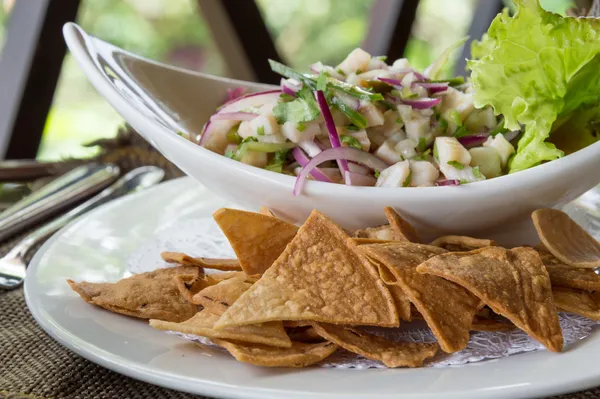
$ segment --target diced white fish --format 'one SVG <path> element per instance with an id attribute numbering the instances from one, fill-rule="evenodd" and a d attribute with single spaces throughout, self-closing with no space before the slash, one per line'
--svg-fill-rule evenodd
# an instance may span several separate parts
<path id="1" fill-rule="evenodd" d="M 509 141 L 507 141 L 503 134 L 498 134 L 493 137 L 489 137 L 486 142 L 483 143 L 483 146 L 493 148 L 497 151 L 500 156 L 503 169 L 506 166 L 509 158 L 515 151 L 515 149 Z"/>
<path id="2" fill-rule="evenodd" d="M 435 140 L 434 151 L 434 155 L 437 159 L 440 165 L 440 170 L 443 166 L 448 165 L 448 162 L 457 162 L 465 166 L 469 165 L 471 160 L 471 156 L 467 149 L 461 145 L 455 137 L 437 137 Z"/>
<path id="3" fill-rule="evenodd" d="M 380 172 L 376 185 L 378 187 L 403 187 L 405 183 L 406 183 L 411 171 L 409 161 L 402 161 L 396 163 Z"/>
<path id="4" fill-rule="evenodd" d="M 370 102 L 361 102 L 359 112 L 364 116 L 367 121 L 367 127 L 379 126 L 383 125 L 385 121 L 383 112 L 374 104 Z"/>
<path id="5" fill-rule="evenodd" d="M 302 124 L 303 128 L 300 130 L 298 124 L 293 122 L 288 121 L 281 125 L 281 132 L 284 137 L 291 141 L 295 143 L 299 143 L 305 141 L 312 141 L 320 131 L 320 126 L 316 123 L 312 123 Z"/>
<path id="6" fill-rule="evenodd" d="M 491 147 L 476 147 L 469 150 L 471 157 L 470 167 L 478 166 L 482 174 L 488 179 L 500 176 L 502 173 L 501 157 L 496 149 Z"/>
<path id="7" fill-rule="evenodd" d="M 338 65 L 337 69 L 342 71 L 344 74 L 348 75 L 351 73 L 364 72 L 368 70 L 369 63 L 371 59 L 371 55 L 365 51 L 359 48 L 356 48 Z"/>
<path id="8" fill-rule="evenodd" d="M 268 154 L 264 152 L 252 151 L 247 151 L 243 156 L 240 161 L 243 163 L 261 168 L 263 168 L 267 165 L 268 161 Z"/>
<path id="9" fill-rule="evenodd" d="M 452 87 L 448 87 L 448 89 L 440 94 L 442 100 L 438 107 L 441 112 L 451 111 L 455 110 L 460 117 L 461 121 L 464 121 L 467 116 L 474 110 L 473 96 L 472 93 L 464 93 Z"/>
<path id="10" fill-rule="evenodd" d="M 439 177 L 439 170 L 430 162 L 426 161 L 422 161 L 410 160 L 411 176 L 411 185 L 416 187 L 429 186 L 433 186 L 435 182 Z"/>
<path id="11" fill-rule="evenodd" d="M 401 160 L 401 154 L 395 148 L 395 143 L 387 140 L 375 151 L 374 155 L 381 159 L 389 164 L 394 164 Z"/>
<path id="12" fill-rule="evenodd" d="M 411 159 L 417 155 L 416 148 L 418 144 L 414 139 L 405 139 L 400 141 L 396 144 L 395 149 L 401 154 L 404 159 Z"/>

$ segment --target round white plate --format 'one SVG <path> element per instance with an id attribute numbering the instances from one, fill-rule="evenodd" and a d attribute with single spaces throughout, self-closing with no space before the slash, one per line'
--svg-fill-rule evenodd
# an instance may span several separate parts
<path id="1" fill-rule="evenodd" d="M 225 398 L 328 398 L 445 398 L 514 398 L 537 397 L 583 389 L 600 384 L 600 334 L 596 333 L 559 354 L 542 351 L 457 367 L 412 369 L 362 370 L 314 368 L 300 369 L 266 369 L 243 364 L 218 351 L 205 350 L 181 339 L 150 328 L 146 322 L 111 313 L 86 303 L 70 289 L 65 280 L 114 281 L 128 274 L 127 261 L 142 248 L 148 248 L 157 234 L 179 224 L 203 218 L 210 224 L 210 216 L 217 208 L 229 205 L 189 178 L 182 178 L 111 203 L 92 212 L 53 236 L 38 252 L 29 267 L 25 285 L 26 300 L 35 319 L 54 338 L 73 351 L 92 361 L 122 374 L 157 385 L 192 393 Z"/>

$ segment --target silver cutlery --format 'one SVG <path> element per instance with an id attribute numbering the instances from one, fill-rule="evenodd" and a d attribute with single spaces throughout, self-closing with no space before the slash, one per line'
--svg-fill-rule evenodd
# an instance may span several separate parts
<path id="1" fill-rule="evenodd" d="M 0 241 L 4 240 L 14 234 L 28 228 L 67 207 L 100 191 L 118 178 L 120 170 L 117 166 L 110 164 L 98 164 L 94 163 L 78 167 L 54 180 L 6 209 L 0 215 Z"/>
<path id="2" fill-rule="evenodd" d="M 111 200 L 136 191 L 150 187 L 160 182 L 164 176 L 164 172 L 161 168 L 150 166 L 144 166 L 131 171 L 113 184 L 92 198 L 65 214 L 52 221 L 33 232 L 18 243 L 0 260 L 0 289 L 10 289 L 18 287 L 24 280 L 26 273 L 26 257 L 33 247 L 40 242 L 53 234 L 58 230 L 81 215 Z"/>

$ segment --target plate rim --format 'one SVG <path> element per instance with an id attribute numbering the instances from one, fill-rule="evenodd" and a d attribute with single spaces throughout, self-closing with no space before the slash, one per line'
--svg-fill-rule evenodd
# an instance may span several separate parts
<path id="1" fill-rule="evenodd" d="M 174 186 L 182 185 L 188 189 L 194 184 L 201 185 L 188 176 L 165 182 L 149 189 L 110 202 L 84 215 L 66 226 L 56 233 L 41 246 L 30 262 L 24 286 L 24 295 L 27 306 L 38 325 L 55 340 L 71 351 L 94 363 L 123 375 L 155 385 L 179 391 L 210 396 L 240 399 L 259 399 L 284 397 L 291 398 L 313 398 L 318 397 L 348 399 L 348 393 L 319 393 L 260 387 L 247 387 L 225 383 L 204 378 L 193 378 L 161 371 L 152 371 L 152 368 L 107 351 L 71 334 L 49 318 L 45 309 L 38 307 L 32 294 L 28 289 L 44 256 L 65 234 L 85 224 L 96 216 L 135 201 L 140 197 L 150 195 L 155 190 L 166 190 Z M 538 383 L 515 386 L 502 386 L 490 387 L 484 392 L 480 390 L 444 393 L 444 398 L 476 398 L 483 397 L 492 398 L 517 397 L 526 398 L 562 394 L 597 387 L 600 383 L 600 367 L 595 373 L 590 369 L 569 379 L 549 379 L 542 384 Z M 596 330 L 590 337 L 573 345 L 573 350 L 583 351 L 582 345 L 594 341 L 600 353 L 600 334 Z M 496 364 L 504 358 L 450 368 L 462 369 Z M 378 373 L 386 370 L 350 370 L 328 369 L 328 372 L 353 373 Z M 425 392 L 420 394 L 410 394 L 414 398 L 431 398 L 438 397 L 443 393 Z M 391 398 L 390 394 L 373 392 L 368 397 L 379 398 Z M 534 354 L 519 354 L 504 359 L 526 357 Z M 392 371 L 407 372 L 406 368 Z M 411 369 L 412 373 L 420 369 Z"/>

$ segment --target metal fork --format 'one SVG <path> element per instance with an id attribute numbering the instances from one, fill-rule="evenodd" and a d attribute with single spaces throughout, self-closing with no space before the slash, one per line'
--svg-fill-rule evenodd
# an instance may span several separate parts
<path id="1" fill-rule="evenodd" d="M 64 226 L 81 215 L 111 200 L 129 193 L 152 186 L 161 181 L 164 176 L 164 172 L 161 168 L 150 166 L 144 166 L 129 172 L 116 182 L 92 198 L 62 216 L 43 226 L 26 237 L 21 241 L 0 260 L 0 289 L 12 289 L 21 285 L 25 277 L 27 264 L 25 260 L 28 254 L 38 243 L 47 238 Z"/>

